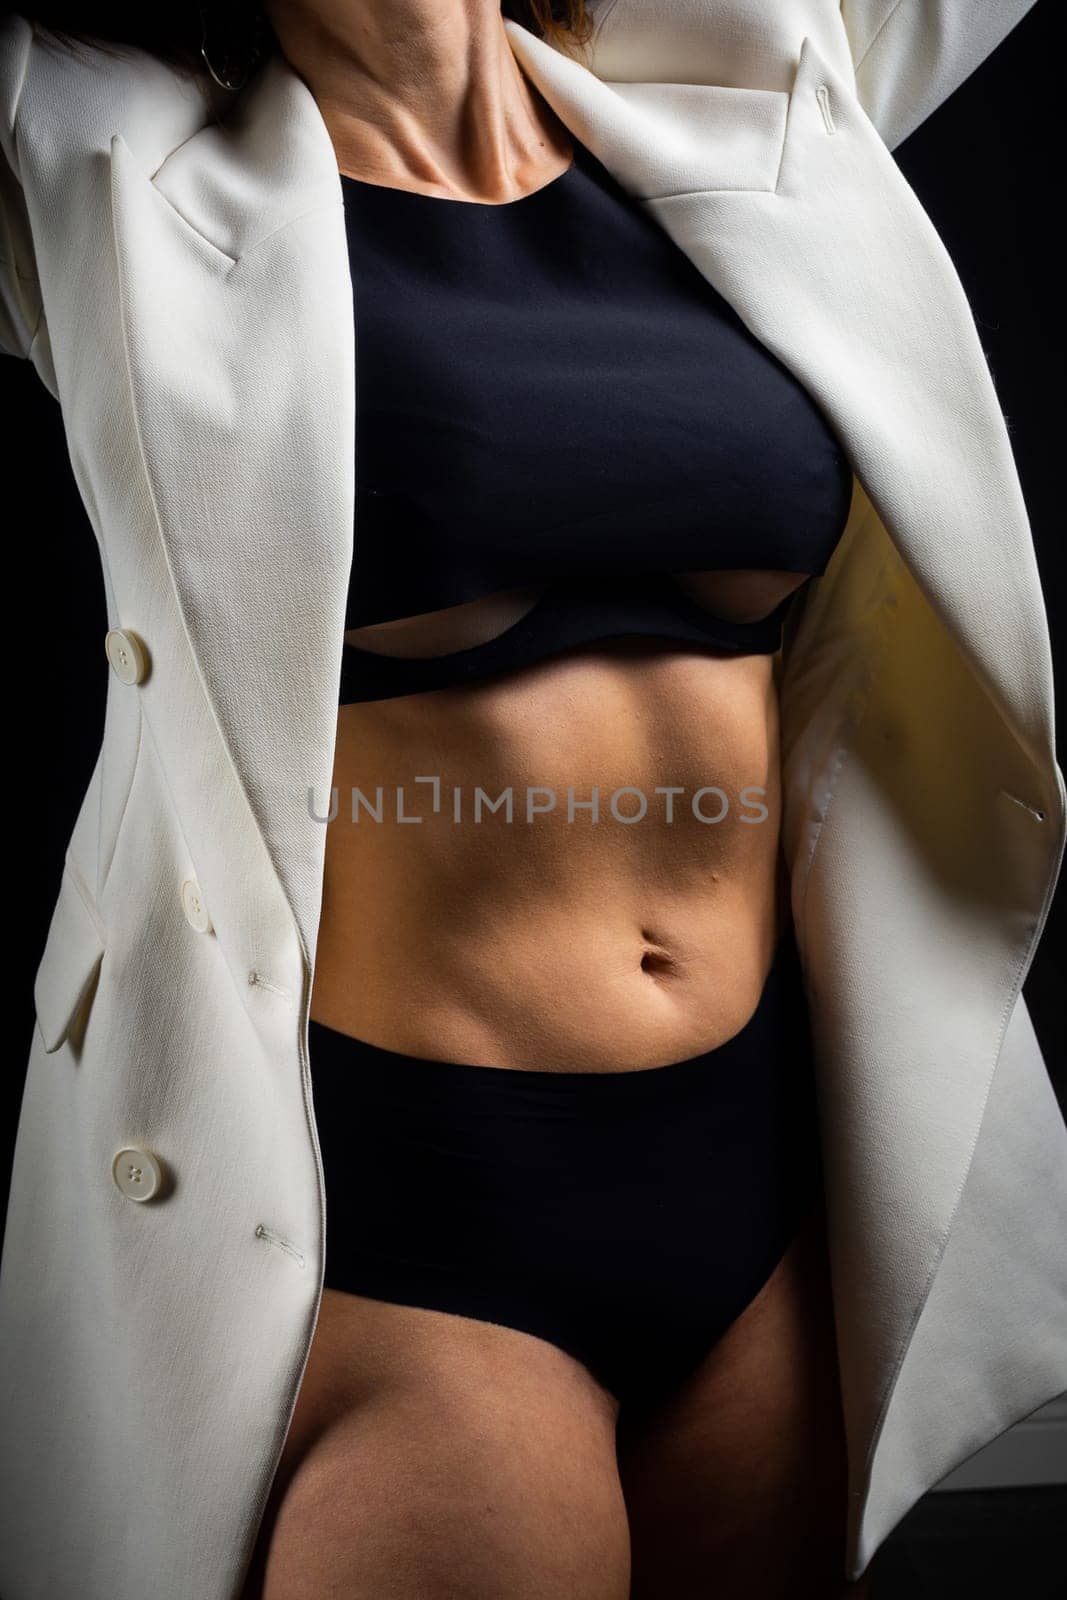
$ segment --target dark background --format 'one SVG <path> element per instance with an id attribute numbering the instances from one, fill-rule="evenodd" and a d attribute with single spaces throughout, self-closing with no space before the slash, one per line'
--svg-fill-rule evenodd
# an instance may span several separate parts
<path id="1" fill-rule="evenodd" d="M 897 158 L 955 260 L 974 312 L 1015 450 L 1052 621 L 1060 706 L 1064 697 L 1065 614 L 1063 484 L 1064 457 L 1062 265 L 1054 231 L 1063 211 L 1060 6 L 1041 0 L 982 67 L 897 152 Z M 8 700 L 8 751 L 18 781 L 9 787 L 17 808 L 17 857 L 7 857 L 8 883 L 19 892 L 8 910 L 15 1051 L 3 1085 L 0 1191 L 6 1199 L 11 1148 L 33 1025 L 32 985 L 59 882 L 64 848 L 101 741 L 108 669 L 102 645 L 107 625 L 103 585 L 95 542 L 72 479 L 58 408 L 28 362 L 0 358 L 0 401 L 5 419 L 8 536 L 22 563 L 16 584 L 9 585 L 6 617 L 12 693 Z M 1067 922 L 1067 886 L 1060 889 L 1024 991 L 1062 1104 L 1067 1105 L 1067 1040 L 1063 966 L 1057 957 Z"/>

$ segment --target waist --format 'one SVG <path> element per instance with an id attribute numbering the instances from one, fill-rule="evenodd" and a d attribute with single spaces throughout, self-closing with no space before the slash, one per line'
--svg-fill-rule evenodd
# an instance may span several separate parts
<path id="1" fill-rule="evenodd" d="M 342 708 L 339 724 L 330 815 L 312 1015 L 354 1034 L 418 1055 L 439 1039 L 457 1059 L 608 1065 L 620 1049 L 635 1065 L 675 1057 L 727 1034 L 755 998 L 784 918 L 785 888 L 780 880 L 777 706 L 768 658 L 720 661 L 670 650 L 587 651 L 514 678 L 456 693 Z"/>
<path id="2" fill-rule="evenodd" d="M 587 1068 L 574 1064 L 563 1070 L 531 1065 L 517 1070 L 496 1061 L 470 1062 L 439 1053 L 417 1054 L 395 1050 L 313 1019 L 309 1031 L 310 1051 L 317 1083 L 329 1082 L 339 1092 L 352 1085 L 353 1074 L 359 1074 L 359 1093 L 366 1099 L 410 1110 L 410 1091 L 417 1088 L 420 1104 L 432 1095 L 438 1105 L 455 1104 L 458 1097 L 470 1096 L 521 1115 L 527 1110 L 529 1091 L 535 1091 L 541 1107 L 592 1097 L 599 1106 L 610 1096 L 629 1103 L 667 1096 L 673 1099 L 688 1086 L 706 1082 L 710 1073 L 758 1069 L 769 1075 L 782 1068 L 795 1077 L 799 1060 L 810 1061 L 811 1040 L 803 971 L 792 924 L 787 921 L 778 935 L 756 999 L 726 1037 L 685 1056 L 644 1067 L 622 1065 Z M 617 1060 L 625 1063 L 626 1043 L 620 1037 Z"/>
<path id="3" fill-rule="evenodd" d="M 725 886 L 713 876 L 686 891 L 628 879 L 623 871 L 552 894 L 535 885 L 504 899 L 481 883 L 435 899 L 422 898 L 385 878 L 356 897 L 328 884 L 317 957 L 311 1015 L 316 1021 L 374 1044 L 411 1055 L 523 1070 L 569 1071 L 640 1070 L 718 1047 L 742 1025 L 755 1006 L 789 917 L 787 885 L 777 852 L 758 870 Z"/>

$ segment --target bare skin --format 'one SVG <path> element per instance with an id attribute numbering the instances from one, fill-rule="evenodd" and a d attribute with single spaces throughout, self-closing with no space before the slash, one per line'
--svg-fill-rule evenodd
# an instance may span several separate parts
<path id="1" fill-rule="evenodd" d="M 849 1584 L 841 1577 L 845 1510 L 844 1448 L 822 1208 L 814 1210 L 766 1283 L 680 1391 L 648 1415 L 628 1415 L 580 1362 L 552 1344 L 525 1332 L 432 1310 L 388 1304 L 327 1289 L 298 1401 L 241 1600 L 301 1600 L 314 1596 L 375 1600 L 708 1600 L 868 1600 L 868 1578 Z"/>
<path id="2" fill-rule="evenodd" d="M 311 1013 L 315 1020 L 401 1052 L 520 1069 L 639 1071 L 692 1055 L 731 1038 L 753 1013 L 789 912 L 781 848 L 776 657 L 724 657 L 663 641 L 626 639 L 579 647 L 496 681 L 340 709 L 334 775 L 341 809 L 328 828 L 323 903 Z M 647 1417 L 629 1416 L 576 1358 L 531 1334 L 477 1320 L 325 1289 L 312 1349 L 242 1600 L 371 1600 L 687 1600 L 701 1596 L 862 1598 L 865 1586 L 843 1583 L 845 1460 L 821 1209 L 682 1392 Z M 571 164 L 570 136 L 519 71 L 493 0 L 285 0 L 268 8 L 283 49 L 320 104 L 343 173 L 455 202 L 507 203 L 542 186 Z M 537 601 L 535 586 L 349 634 L 362 647 L 396 655 L 442 655 L 499 634 Z M 677 581 L 708 610 L 743 621 L 764 615 L 803 580 L 802 572 L 697 572 Z M 455 790 L 469 802 L 479 786 L 492 800 L 511 787 L 516 811 L 453 814 Z M 353 787 L 373 802 L 383 788 L 382 820 L 349 811 Z M 553 792 L 556 805 L 526 819 L 527 789 Z M 657 785 L 676 788 L 672 823 Z M 599 790 L 601 821 L 581 806 Z"/>

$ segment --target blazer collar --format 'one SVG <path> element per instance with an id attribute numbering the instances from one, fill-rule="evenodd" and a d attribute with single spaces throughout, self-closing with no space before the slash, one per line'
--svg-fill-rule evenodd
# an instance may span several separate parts
<path id="1" fill-rule="evenodd" d="M 504 25 L 517 62 L 565 122 L 632 194 L 644 200 L 671 194 L 724 190 L 752 191 L 774 189 L 791 98 L 789 89 L 678 82 L 603 80 L 591 69 L 508 18 Z M 216 96 L 211 103 L 225 115 L 202 126 L 173 150 L 151 174 L 151 182 L 190 226 L 235 261 L 305 213 L 340 198 L 335 150 L 316 102 L 306 83 L 279 52 L 274 52 L 246 90 L 229 107 Z M 802 76 L 814 42 L 805 40 L 790 77 Z"/>
<path id="2" fill-rule="evenodd" d="M 335 153 L 328 130 L 309 87 L 278 51 L 272 53 L 249 85 L 230 105 L 215 100 L 224 115 L 207 123 L 174 149 L 150 176 L 152 184 L 188 224 L 222 252 L 236 261 L 305 213 L 341 199 Z"/>

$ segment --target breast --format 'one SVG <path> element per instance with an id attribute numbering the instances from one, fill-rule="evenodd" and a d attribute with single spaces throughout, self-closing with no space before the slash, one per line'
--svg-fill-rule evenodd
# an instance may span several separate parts
<path id="1" fill-rule="evenodd" d="M 427 613 L 346 630 L 345 642 L 363 652 L 404 660 L 432 660 L 489 643 L 501 637 L 532 612 L 546 592 L 546 584 L 536 584 L 495 592 L 479 599 Z M 740 623 L 755 623 L 769 616 L 807 580 L 808 574 L 777 571 L 742 570 L 686 573 L 672 575 L 679 591 L 692 597 L 710 616 Z"/>
<path id="2" fill-rule="evenodd" d="M 667 233 L 578 145 L 575 164 L 562 178 L 513 205 L 479 207 L 363 186 L 346 200 L 357 329 L 357 508 L 347 627 L 360 628 L 433 612 L 562 577 L 606 573 L 755 571 L 822 573 L 847 521 L 853 477 L 844 452 L 814 400 L 778 359 L 760 344 Z"/>

